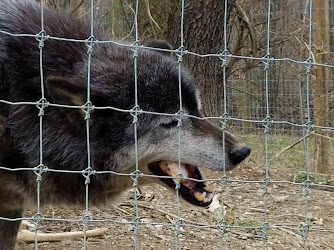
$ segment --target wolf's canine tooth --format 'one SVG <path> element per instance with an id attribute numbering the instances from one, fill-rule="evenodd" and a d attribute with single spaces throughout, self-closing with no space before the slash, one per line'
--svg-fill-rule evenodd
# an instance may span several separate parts
<path id="1" fill-rule="evenodd" d="M 185 184 L 189 183 L 188 182 L 188 180 L 186 179 L 182 179 L 181 178 L 180 183 Z"/>
<path id="2" fill-rule="evenodd" d="M 173 176 L 177 175 L 179 172 L 174 169 L 173 168 L 170 172 L 169 170 L 170 175 Z"/>
<path id="3" fill-rule="evenodd" d="M 183 179 L 184 180 L 181 180 L 182 185 L 183 185 L 189 189 L 192 189 L 190 186 L 188 181 Z"/>
<path id="4" fill-rule="evenodd" d="M 184 177 L 188 177 L 189 175 L 188 171 L 187 170 L 183 164 L 180 164 L 180 167 L 179 164 L 176 162 L 169 162 L 163 161 L 159 163 L 159 167 L 165 172 L 169 175 L 172 176 L 176 176 L 180 174 Z"/>
<path id="5" fill-rule="evenodd" d="M 195 198 L 199 201 L 203 201 L 204 200 L 206 196 L 206 192 L 201 193 L 199 192 L 195 192 L 194 194 Z"/>
<path id="6" fill-rule="evenodd" d="M 212 200 L 212 195 L 207 197 L 202 201 L 205 203 L 206 203 Z"/>
<path id="7" fill-rule="evenodd" d="M 208 186 L 205 186 L 204 189 L 205 190 L 211 193 L 216 189 L 217 185 L 217 183 L 214 183 Z"/>

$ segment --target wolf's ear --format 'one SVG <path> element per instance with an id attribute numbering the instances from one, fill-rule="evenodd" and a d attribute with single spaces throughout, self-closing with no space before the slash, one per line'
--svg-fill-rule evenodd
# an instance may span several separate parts
<path id="1" fill-rule="evenodd" d="M 86 96 L 87 90 L 86 86 L 84 86 L 67 78 L 58 76 L 48 76 L 46 80 L 46 84 L 48 92 L 52 98 L 52 102 L 57 104 L 70 105 L 79 106 L 83 105 L 86 101 Z"/>
<path id="2" fill-rule="evenodd" d="M 172 50 L 172 47 L 167 41 L 154 38 L 152 38 L 145 41 L 144 41 L 143 45 L 147 47 L 157 48 L 169 50 Z M 172 56 L 174 54 L 170 51 L 165 51 L 155 50 L 155 52 L 168 56 Z"/>
<path id="3" fill-rule="evenodd" d="M 58 76 L 49 76 L 46 80 L 46 85 L 48 93 L 51 97 L 51 102 L 55 104 L 59 104 L 75 106 L 81 106 L 86 103 L 87 89 L 85 85 L 79 83 L 67 78 Z M 60 108 L 67 118 L 69 122 L 77 128 L 82 129 L 85 115 L 83 110 L 76 108 L 75 109 L 69 108 Z"/>

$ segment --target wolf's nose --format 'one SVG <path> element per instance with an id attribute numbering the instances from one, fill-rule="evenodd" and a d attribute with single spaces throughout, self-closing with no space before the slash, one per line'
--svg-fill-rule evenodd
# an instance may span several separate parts
<path id="1" fill-rule="evenodd" d="M 243 146 L 237 149 L 233 150 L 230 152 L 229 153 L 229 157 L 233 164 L 234 163 L 236 165 L 243 161 L 244 159 L 248 157 L 251 151 L 251 150 L 247 145 L 243 145 Z"/>

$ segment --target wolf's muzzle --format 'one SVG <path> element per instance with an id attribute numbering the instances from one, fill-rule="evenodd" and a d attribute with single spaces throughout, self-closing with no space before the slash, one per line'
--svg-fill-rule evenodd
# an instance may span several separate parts
<path id="1" fill-rule="evenodd" d="M 233 150 L 228 153 L 228 156 L 232 163 L 236 165 L 243 161 L 244 159 L 248 157 L 251 151 L 251 149 L 245 144 L 240 147 L 237 147 L 239 148 Z"/>

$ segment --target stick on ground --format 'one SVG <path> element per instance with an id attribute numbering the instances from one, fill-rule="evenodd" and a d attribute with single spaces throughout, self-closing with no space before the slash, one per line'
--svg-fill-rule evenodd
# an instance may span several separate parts
<path id="1" fill-rule="evenodd" d="M 79 231 L 75 231 L 77 232 L 71 232 L 51 233 L 37 233 L 37 239 L 39 242 L 52 241 L 56 241 L 69 240 L 77 238 L 83 238 L 83 232 Z M 17 240 L 21 241 L 30 242 L 34 242 L 35 240 L 35 233 L 28 230 L 21 230 L 18 235 Z M 109 229 L 105 228 L 97 228 L 99 229 L 87 230 L 86 233 L 86 237 L 93 237 L 100 236 L 104 235 L 107 231 Z"/>

